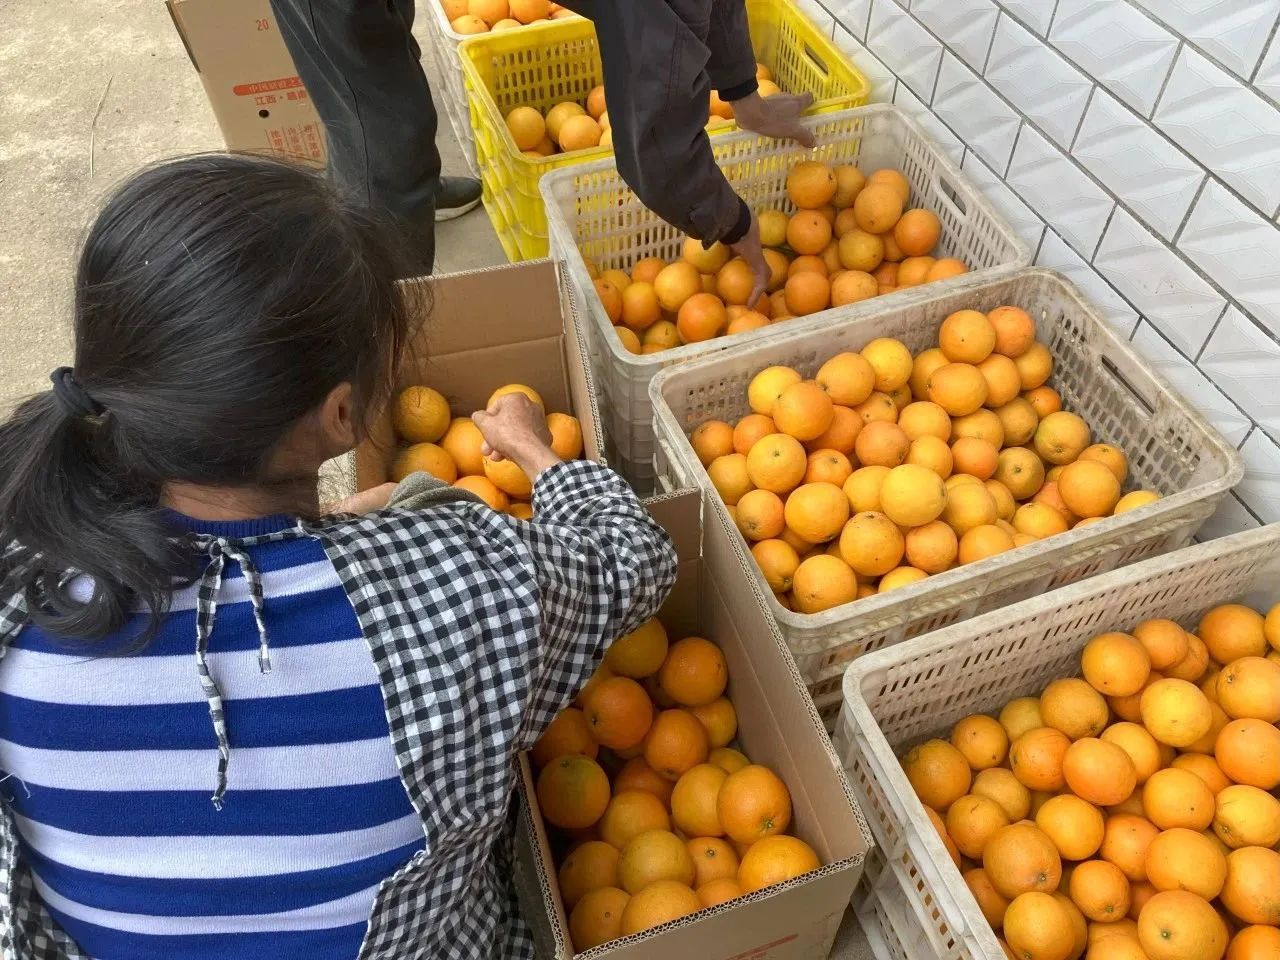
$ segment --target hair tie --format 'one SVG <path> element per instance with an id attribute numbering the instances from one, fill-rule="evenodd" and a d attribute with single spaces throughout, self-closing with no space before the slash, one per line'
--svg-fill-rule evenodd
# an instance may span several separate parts
<path id="1" fill-rule="evenodd" d="M 92 398 L 75 376 L 71 367 L 63 366 L 52 372 L 50 378 L 53 385 L 53 393 L 67 414 L 76 418 L 86 418 L 102 414 L 106 408 Z"/>

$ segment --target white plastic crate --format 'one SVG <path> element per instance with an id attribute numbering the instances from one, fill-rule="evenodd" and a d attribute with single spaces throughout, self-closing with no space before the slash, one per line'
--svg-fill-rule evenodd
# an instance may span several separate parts
<path id="1" fill-rule="evenodd" d="M 939 325 L 946 316 L 962 307 L 987 311 L 1005 303 L 1020 306 L 1036 320 L 1038 337 L 1050 349 L 1056 365 L 1050 383 L 1061 393 L 1064 407 L 1087 419 L 1097 440 L 1118 445 L 1129 457 L 1128 489 L 1153 489 L 1163 498 L 1148 506 L 908 585 L 816 614 L 795 613 L 773 599 L 773 610 L 822 715 L 832 725 L 841 700 L 840 680 L 848 662 L 861 654 L 1187 544 L 1244 472 L 1238 454 L 1201 416 L 1163 381 L 1125 339 L 1113 332 L 1070 282 L 1055 272 L 1037 268 L 943 292 L 921 287 L 877 313 L 834 311 L 821 327 L 793 330 L 660 373 L 651 386 L 657 436 L 656 464 L 659 475 L 678 486 L 702 485 L 719 511 L 726 510 L 686 437 L 709 418 L 733 422 L 750 412 L 746 397 L 748 383 L 758 371 L 773 364 L 788 365 L 811 377 L 832 354 L 858 350 L 875 337 L 896 337 L 915 353 L 935 345 Z M 762 588 L 765 579 L 751 566 Z"/>
<path id="2" fill-rule="evenodd" d="M 956 721 L 972 713 L 993 713 L 1014 697 L 1037 694 L 1054 678 L 1079 675 L 1078 660 L 1083 646 L 1099 632 L 1128 629 L 1148 618 L 1171 618 L 1191 629 L 1207 609 L 1225 602 L 1244 602 L 1265 610 L 1280 600 L 1280 523 L 1195 546 L 1118 570 L 867 656 L 850 666 L 843 680 L 844 701 L 836 735 L 837 749 L 877 841 L 853 904 L 878 960 L 1005 960 L 1005 956 L 902 771 L 898 757 L 916 743 L 947 732 Z"/>
<path id="3" fill-rule="evenodd" d="M 642 205 L 620 177 L 611 158 L 554 172 L 541 179 L 541 191 L 546 204 L 551 257 L 567 264 L 571 284 L 586 315 L 579 318 L 586 335 L 594 373 L 603 390 L 607 450 L 612 462 L 643 490 L 653 485 L 653 414 L 647 386 L 658 370 L 700 357 L 769 340 L 786 331 L 811 329 L 829 323 L 835 312 L 830 310 L 752 332 L 683 346 L 653 355 L 633 355 L 620 343 L 596 295 L 583 258 L 589 258 L 601 269 L 627 269 L 643 257 L 658 256 L 670 261 L 679 258 L 684 235 Z M 941 220 L 940 256 L 960 257 L 971 269 L 971 274 L 929 285 L 931 291 L 943 291 L 1029 264 L 1032 255 L 996 211 L 913 119 L 890 105 L 874 105 L 803 119 L 818 139 L 814 150 L 740 131 L 712 138 L 713 150 L 730 183 L 753 209 L 796 209 L 787 199 L 785 185 L 790 168 L 807 157 L 833 164 L 856 164 L 867 172 L 886 166 L 901 169 L 913 186 L 909 206 L 931 209 Z M 863 314 L 885 309 L 913 295 L 904 290 L 838 310 Z"/>

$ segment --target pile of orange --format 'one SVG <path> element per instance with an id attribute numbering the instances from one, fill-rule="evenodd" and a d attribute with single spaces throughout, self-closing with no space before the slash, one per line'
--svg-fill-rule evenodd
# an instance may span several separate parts
<path id="1" fill-rule="evenodd" d="M 925 208 L 909 208 L 911 186 L 900 171 L 882 168 L 866 176 L 855 166 L 802 161 L 788 173 L 787 194 L 796 211 L 765 210 L 758 213 L 760 235 L 771 276 L 765 292 L 755 304 L 748 304 L 755 280 L 747 263 L 718 242 L 707 250 L 700 241 L 686 238 L 680 259 L 670 264 L 656 256 L 633 263 L 629 272 L 619 269 L 598 270 L 587 262 L 598 296 L 622 343 L 632 353 L 656 353 L 673 347 L 746 331 L 967 272 L 967 266 L 957 258 L 933 256 L 941 234 L 939 217 Z M 727 105 L 721 105 L 720 119 L 732 114 Z"/>
<path id="2" fill-rule="evenodd" d="M 576 16 L 574 12 L 550 0 L 439 0 L 453 31 L 460 34 L 471 35 L 502 31 L 536 23 Z"/>
<path id="3" fill-rule="evenodd" d="M 439 391 L 427 386 L 412 386 L 397 394 L 391 409 L 392 422 L 399 439 L 407 445 L 401 448 L 391 465 L 391 477 L 396 483 L 412 473 L 421 471 L 476 494 L 493 509 L 526 521 L 534 515 L 531 504 L 532 486 L 530 480 L 514 462 L 507 460 L 496 461 L 482 454 L 483 438 L 470 417 L 453 417 L 448 400 Z M 572 415 L 555 412 L 545 415 L 554 451 L 564 460 L 578 459 L 583 453 L 583 440 L 580 422 Z M 522 392 L 546 412 L 543 399 L 534 389 L 522 384 L 509 384 L 494 391 L 488 402 L 508 393 Z"/>
<path id="4" fill-rule="evenodd" d="M 569 847 L 558 868 L 559 890 L 569 917 L 571 939 L 577 953 L 818 870 L 820 859 L 806 843 L 786 833 L 793 811 L 787 785 L 768 767 L 754 763 L 734 747 L 738 716 L 727 694 L 728 670 L 722 651 L 706 638 L 690 637 L 671 642 L 663 625 L 655 618 L 616 642 L 572 706 L 561 712 L 530 751 L 537 774 L 536 794 L 541 814 Z"/>
<path id="5" fill-rule="evenodd" d="M 1108 632 L 1091 639 L 1081 654 L 1081 678 L 1054 679 L 1037 697 L 1021 697 L 1006 704 L 996 718 L 975 713 L 955 723 L 948 740 L 931 739 L 905 754 L 904 771 L 980 909 L 1013 960 L 1103 960 L 1273 960 L 1280 956 L 1280 715 L 1280 603 L 1266 616 L 1246 606 L 1226 603 L 1207 612 L 1192 634 L 1171 620 L 1145 620 L 1128 633 Z"/>
<path id="6" fill-rule="evenodd" d="M 792 368 L 774 365 L 758 373 L 748 387 L 749 414 L 733 424 L 715 419 L 702 424 L 690 435 L 693 448 L 738 526 L 771 588 L 788 608 L 811 614 L 894 588 L 1152 503 L 1159 495 L 1145 489 L 1123 493 L 1129 470 L 1125 452 L 1108 443 L 1094 443 L 1091 428 L 1079 415 L 1063 410 L 1061 397 L 1048 383 L 1054 367 L 1051 352 L 1037 340 L 1033 319 L 1019 307 L 1001 306 L 987 313 L 961 309 L 941 323 L 937 346 L 915 355 L 899 340 L 884 337 L 826 360 L 811 381 Z"/>

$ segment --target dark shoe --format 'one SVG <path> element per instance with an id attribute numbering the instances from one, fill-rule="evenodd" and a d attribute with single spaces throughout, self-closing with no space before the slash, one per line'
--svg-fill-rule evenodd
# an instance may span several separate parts
<path id="1" fill-rule="evenodd" d="M 446 221 L 459 217 L 477 207 L 481 201 L 482 187 L 480 180 L 476 178 L 441 176 L 435 204 L 435 221 Z"/>

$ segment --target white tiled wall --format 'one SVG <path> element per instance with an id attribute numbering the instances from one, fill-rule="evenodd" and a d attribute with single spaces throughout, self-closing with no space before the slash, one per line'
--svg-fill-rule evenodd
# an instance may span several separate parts
<path id="1" fill-rule="evenodd" d="M 874 100 L 895 103 L 915 116 L 986 193 L 1043 264 L 1067 274 L 1138 349 L 1241 451 L 1248 472 L 1243 484 L 1205 528 L 1215 536 L 1280 518 L 1280 0 L 803 0 L 872 81 Z"/>

